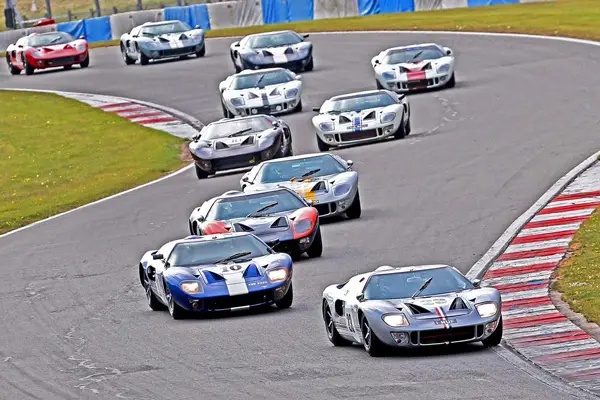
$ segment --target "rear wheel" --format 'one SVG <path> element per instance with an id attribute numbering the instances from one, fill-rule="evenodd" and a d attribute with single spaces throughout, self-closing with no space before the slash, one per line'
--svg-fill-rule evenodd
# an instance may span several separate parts
<path id="1" fill-rule="evenodd" d="M 316 135 L 318 148 L 321 151 L 328 151 L 330 148 L 331 147 L 324 142 L 321 139 L 318 135 Z"/>
<path id="2" fill-rule="evenodd" d="M 360 193 L 357 191 L 356 195 L 352 203 L 348 209 L 347 208 L 346 214 L 349 219 L 355 219 L 360 218 L 362 210 L 361 209 Z"/>
<path id="3" fill-rule="evenodd" d="M 410 114 L 409 114 L 405 127 L 405 134 L 408 135 L 411 133 L 411 125 Z"/>
<path id="4" fill-rule="evenodd" d="M 287 292 L 282 299 L 275 303 L 276 307 L 280 309 L 285 309 L 290 308 L 293 302 L 293 296 L 294 298 L 293 289 L 293 284 L 290 284 L 290 285 Z"/>
<path id="5" fill-rule="evenodd" d="M 195 165 L 196 174 L 198 179 L 206 179 L 209 175 L 209 173 L 203 170 L 197 165 Z"/>
<path id="6" fill-rule="evenodd" d="M 327 335 L 330 342 L 335 346 L 347 346 L 352 344 L 342 337 L 336 329 L 332 313 L 330 308 L 328 304 L 324 301 L 323 314 Z"/>
<path id="7" fill-rule="evenodd" d="M 13 66 L 11 59 L 9 54 L 6 54 L 6 59 L 9 70 L 12 76 L 13 75 L 18 75 L 21 73 L 21 69 L 19 69 Z"/>
<path id="8" fill-rule="evenodd" d="M 314 258 L 321 257 L 323 250 L 323 246 L 321 232 L 319 227 L 315 237 L 312 244 L 311 245 L 306 251 L 309 257 Z"/>
<path id="9" fill-rule="evenodd" d="M 373 357 L 378 357 L 383 355 L 385 345 L 380 341 L 372 330 L 368 321 L 366 317 L 362 314 L 360 323 L 361 328 L 361 332 L 363 340 L 363 345 L 368 354 Z"/>
<path id="10" fill-rule="evenodd" d="M 498 346 L 501 342 L 503 334 L 503 326 L 502 319 L 500 319 L 498 323 L 498 325 L 496 329 L 492 334 L 492 335 L 482 341 L 483 345 L 487 347 L 493 347 Z"/>
<path id="11" fill-rule="evenodd" d="M 158 299 L 154 293 L 151 288 L 151 285 L 147 278 L 148 277 L 144 277 L 145 281 L 144 286 L 149 307 L 154 311 L 159 311 L 164 310 L 164 306 Z"/>

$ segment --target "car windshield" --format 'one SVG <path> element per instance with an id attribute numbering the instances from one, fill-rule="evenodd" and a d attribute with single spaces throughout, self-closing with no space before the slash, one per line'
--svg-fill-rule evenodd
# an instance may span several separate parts
<path id="1" fill-rule="evenodd" d="M 223 221 L 241 218 L 246 218 L 248 215 L 259 212 L 262 208 L 265 211 L 260 213 L 262 215 L 272 214 L 289 211 L 293 211 L 306 206 L 298 197 L 286 190 L 280 190 L 271 192 L 257 193 L 231 198 L 226 198 L 216 201 L 208 213 L 206 220 L 211 221 Z"/>
<path id="2" fill-rule="evenodd" d="M 294 178 L 299 178 L 311 172 L 310 177 L 326 176 L 344 172 L 345 168 L 335 159 L 330 155 L 326 155 L 270 162 L 266 163 L 261 170 L 257 179 L 257 183 L 271 183 L 288 181 Z"/>
<path id="3" fill-rule="evenodd" d="M 202 132 L 200 137 L 204 140 L 212 140 L 226 137 L 230 135 L 248 130 L 245 134 L 249 135 L 255 132 L 261 132 L 273 127 L 272 123 L 266 116 L 258 116 L 256 117 L 241 119 L 234 119 L 222 122 L 210 124 Z"/>
<path id="4" fill-rule="evenodd" d="M 365 94 L 349 96 L 345 96 L 337 99 L 326 102 L 323 106 L 320 112 L 323 113 L 336 113 L 353 111 L 358 112 L 367 109 L 385 107 L 396 103 L 396 100 L 388 94 L 384 92 L 378 92 L 380 93 Z"/>
<path id="5" fill-rule="evenodd" d="M 426 46 L 422 47 L 417 47 L 392 50 L 385 56 L 382 63 L 385 64 L 411 63 L 426 60 L 437 59 L 445 56 L 445 54 L 438 46 Z"/>
<path id="6" fill-rule="evenodd" d="M 52 33 L 37 35 L 33 36 L 28 39 L 28 45 L 32 47 L 39 47 L 52 45 L 65 44 L 74 41 L 74 37 L 67 33 L 63 32 L 52 32 Z"/>
<path id="7" fill-rule="evenodd" d="M 152 25 L 142 28 L 141 35 L 143 36 L 152 37 L 167 34 L 183 33 L 192 30 L 190 26 L 183 22 L 179 21 L 175 21 L 171 22 L 157 25 Z"/>
<path id="8" fill-rule="evenodd" d="M 471 282 L 453 269 L 448 267 L 442 267 L 433 269 L 405 272 L 381 274 L 372 276 L 365 287 L 364 294 L 365 298 L 370 300 L 393 299 L 402 299 L 412 297 L 424 284 L 427 280 L 431 279 L 428 285 L 418 296 L 429 296 L 455 292 L 462 290 L 471 289 L 474 287 Z"/>
<path id="9" fill-rule="evenodd" d="M 272 254 L 269 247 L 253 235 L 244 235 L 242 236 L 235 236 L 212 240 L 183 242 L 176 245 L 167 260 L 170 267 L 191 267 L 200 265 L 211 264 L 224 259 L 238 253 L 244 253 L 249 252 L 242 258 L 253 258 Z"/>
<path id="10" fill-rule="evenodd" d="M 283 70 L 274 71 L 244 75 L 234 78 L 231 89 L 238 90 L 261 87 L 280 84 L 292 81 L 290 74 Z"/>
<path id="11" fill-rule="evenodd" d="M 247 47 L 251 49 L 255 49 L 275 47 L 297 44 L 303 41 L 303 40 L 300 36 L 293 32 L 280 32 L 280 33 L 260 35 L 251 37 L 248 40 Z"/>

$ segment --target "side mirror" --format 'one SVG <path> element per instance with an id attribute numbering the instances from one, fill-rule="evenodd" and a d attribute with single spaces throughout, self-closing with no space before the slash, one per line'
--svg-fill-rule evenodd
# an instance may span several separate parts
<path id="1" fill-rule="evenodd" d="M 164 255 L 156 253 L 152 255 L 154 261 L 155 260 L 162 260 L 164 259 Z"/>
<path id="2" fill-rule="evenodd" d="M 247 176 L 243 176 L 245 177 L 242 177 L 242 182 L 247 182 L 247 183 L 249 182 L 249 178 Z"/>
<path id="3" fill-rule="evenodd" d="M 197 221 L 199 222 L 203 222 L 205 221 L 205 217 L 201 215 L 197 217 Z"/>
<path id="4" fill-rule="evenodd" d="M 361 302 L 365 300 L 365 298 L 364 294 L 360 294 L 356 296 L 357 300 L 360 302 Z"/>
<path id="5" fill-rule="evenodd" d="M 399 94 L 398 96 L 398 100 L 402 101 L 406 96 L 406 94 L 402 93 L 404 94 Z"/>
<path id="6" fill-rule="evenodd" d="M 353 161 L 351 160 L 347 160 L 346 162 L 349 169 L 351 169 L 353 165 Z"/>
<path id="7" fill-rule="evenodd" d="M 453 51 L 449 48 L 444 48 L 446 55 L 448 55 L 448 56 L 453 54 Z"/>
<path id="8" fill-rule="evenodd" d="M 23 48 L 23 45 L 18 45 L 18 48 Z"/>
<path id="9" fill-rule="evenodd" d="M 194 135 L 192 138 L 193 141 L 196 142 L 201 138 L 201 134 L 196 134 L 198 135 Z"/>
<path id="10" fill-rule="evenodd" d="M 320 110 L 320 108 L 318 107 L 313 107 L 312 111 L 313 110 L 315 112 L 319 112 Z"/>
<path id="11" fill-rule="evenodd" d="M 277 239 L 267 242 L 267 245 L 272 248 L 276 246 L 280 243 L 280 240 L 278 239 Z"/>
<path id="12" fill-rule="evenodd" d="M 233 46 L 236 47 L 240 47 L 240 42 L 236 42 L 236 44 L 235 42 Z"/>
<path id="13" fill-rule="evenodd" d="M 308 205 L 312 207 L 313 207 L 315 203 L 314 202 L 313 200 L 307 199 L 305 200 Z"/>
<path id="14" fill-rule="evenodd" d="M 307 38 L 311 35 L 307 34 L 303 34 L 302 36 L 303 38 Z"/>
<path id="15" fill-rule="evenodd" d="M 380 62 L 377 58 L 375 61 L 374 59 L 374 64 L 379 65 L 380 63 Z"/>
<path id="16" fill-rule="evenodd" d="M 296 75 L 295 79 L 298 80 L 302 80 L 302 75 Z"/>
<path id="17" fill-rule="evenodd" d="M 156 272 L 154 268 L 152 267 L 148 267 L 147 272 L 148 278 L 151 280 L 155 280 L 156 274 Z"/>
<path id="18" fill-rule="evenodd" d="M 473 278 L 472 283 L 476 288 L 480 287 L 481 283 L 481 279 L 474 279 Z"/>
<path id="19" fill-rule="evenodd" d="M 200 25 L 196 25 L 195 28 L 196 29 L 201 29 L 201 26 Z"/>
<path id="20" fill-rule="evenodd" d="M 78 38 L 81 39 L 85 39 L 85 37 L 86 36 L 82 35 Z"/>

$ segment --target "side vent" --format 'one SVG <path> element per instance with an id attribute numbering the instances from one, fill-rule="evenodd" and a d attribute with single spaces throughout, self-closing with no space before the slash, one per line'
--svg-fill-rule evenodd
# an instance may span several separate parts
<path id="1" fill-rule="evenodd" d="M 288 54 L 289 55 L 294 54 L 294 52 L 292 48 L 290 47 L 288 47 L 284 52 L 284 54 Z"/>
<path id="2" fill-rule="evenodd" d="M 336 300 L 334 304 L 335 312 L 336 314 L 340 316 L 344 315 L 344 301 L 340 300 Z"/>
<path id="3" fill-rule="evenodd" d="M 411 313 L 416 315 L 423 314 L 431 314 L 431 312 L 423 307 L 414 304 L 406 303 L 405 302 L 405 306 L 411 311 Z"/>
<path id="4" fill-rule="evenodd" d="M 319 181 L 318 183 L 314 185 L 310 191 L 313 192 L 322 191 L 326 190 L 326 185 L 324 181 Z"/>
<path id="5" fill-rule="evenodd" d="M 250 145 L 254 144 L 254 136 L 249 136 L 240 144 L 243 145 Z"/>
<path id="6" fill-rule="evenodd" d="M 245 278 L 258 277 L 262 276 L 258 268 L 255 264 L 250 264 L 246 270 L 243 275 Z"/>
<path id="7" fill-rule="evenodd" d="M 263 55 L 263 56 L 272 57 L 273 57 L 273 54 L 270 52 L 266 50 L 264 50 L 262 51 Z"/>
<path id="8" fill-rule="evenodd" d="M 368 115 L 363 118 L 363 120 L 367 120 L 374 119 L 375 117 L 375 112 L 373 111 L 368 114 Z"/>
<path id="9" fill-rule="evenodd" d="M 340 124 L 351 123 L 351 120 L 348 118 L 344 116 L 340 116 L 339 118 L 339 122 Z"/>
<path id="10" fill-rule="evenodd" d="M 462 298 L 458 297 L 452 302 L 452 303 L 449 309 L 452 310 L 469 309 L 467 305 L 465 303 Z"/>
<path id="11" fill-rule="evenodd" d="M 206 279 L 209 284 L 214 283 L 220 282 L 225 280 L 226 279 L 222 276 L 213 272 L 209 271 L 203 271 L 203 273 Z"/>
<path id="12" fill-rule="evenodd" d="M 288 225 L 287 221 L 285 217 L 279 217 L 271 226 L 271 228 L 278 228 L 287 227 Z"/>
<path id="13" fill-rule="evenodd" d="M 255 230 L 250 227 L 246 225 L 240 223 L 236 223 L 235 225 L 234 223 L 235 231 L 237 232 L 241 232 L 239 231 L 246 232 L 252 232 Z"/>
<path id="14" fill-rule="evenodd" d="M 224 143 L 219 141 L 217 142 L 216 142 L 214 147 L 218 150 L 223 149 L 230 148 Z"/>
<path id="15" fill-rule="evenodd" d="M 186 34 L 182 34 L 179 38 L 179 40 L 188 40 L 189 38 Z"/>

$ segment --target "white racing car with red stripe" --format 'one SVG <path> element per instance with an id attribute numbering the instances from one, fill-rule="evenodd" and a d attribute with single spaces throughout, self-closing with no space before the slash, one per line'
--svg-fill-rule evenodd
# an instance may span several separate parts
<path id="1" fill-rule="evenodd" d="M 376 84 L 378 89 L 386 89 L 401 93 L 410 91 L 455 86 L 455 60 L 452 49 L 433 43 L 428 43 L 390 48 L 381 52 L 370 61 L 376 76 Z"/>
<path id="2" fill-rule="evenodd" d="M 403 267 L 382 266 L 372 272 L 356 275 L 343 284 L 330 285 L 323 291 L 322 310 L 328 338 L 336 347 L 356 343 L 361 344 L 371 356 L 383 355 L 390 347 L 403 348 L 481 341 L 485 346 L 497 346 L 501 341 L 503 332 L 501 311 L 502 303 L 499 291 L 491 287 L 480 287 L 480 280 L 470 281 L 455 268 L 447 265 L 424 265 Z"/>

